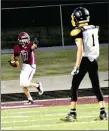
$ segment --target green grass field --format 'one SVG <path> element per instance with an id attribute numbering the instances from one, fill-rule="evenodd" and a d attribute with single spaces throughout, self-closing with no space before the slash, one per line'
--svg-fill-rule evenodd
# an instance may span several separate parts
<path id="1" fill-rule="evenodd" d="M 76 48 L 66 49 L 63 48 L 62 50 L 53 50 L 45 51 L 39 50 L 36 52 L 37 60 L 37 70 L 35 75 L 33 76 L 36 77 L 52 75 L 66 74 L 69 75 L 74 66 L 76 57 Z M 1 69 L 2 67 L 1 73 L 2 71 L 1 79 L 4 80 L 10 80 L 19 79 L 20 68 L 14 68 L 9 65 L 8 60 L 10 60 L 11 54 L 2 54 L 1 57 Z M 108 69 L 108 44 L 107 46 L 101 47 L 100 50 L 100 56 L 98 60 L 99 66 L 99 71 L 107 71 Z"/>
<path id="2" fill-rule="evenodd" d="M 101 120 L 96 121 L 93 119 L 96 119 L 98 117 L 99 113 L 99 105 L 97 104 L 80 104 L 77 109 L 78 117 L 77 121 L 75 122 L 64 122 L 60 120 L 60 119 L 65 117 L 69 112 L 70 111 L 70 107 L 68 106 L 61 106 L 47 107 L 29 108 L 11 109 L 5 110 L 1 110 L 1 130 L 108 130 L 108 120 L 104 120 L 100 121 Z M 108 110 L 108 106 L 106 103 L 106 111 Z"/>

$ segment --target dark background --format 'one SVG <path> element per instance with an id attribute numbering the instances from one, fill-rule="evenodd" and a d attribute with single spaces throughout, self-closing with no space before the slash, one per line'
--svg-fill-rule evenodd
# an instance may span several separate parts
<path id="1" fill-rule="evenodd" d="M 71 14 L 76 7 L 81 6 L 82 6 L 88 9 L 91 17 L 90 24 L 94 24 L 100 26 L 100 43 L 109 43 L 108 34 L 108 27 L 109 20 L 108 22 L 109 9 L 108 11 L 109 2 L 106 0 L 95 0 L 85 0 L 87 1 L 79 0 L 62 0 L 64 1 L 58 0 L 53 0 L 49 1 L 43 0 L 33 0 L 29 1 L 25 0 L 21 1 L 22 0 L 2 0 L 1 3 L 1 8 L 2 6 L 1 13 L 1 28 L 2 34 L 1 32 L 2 49 L 7 48 L 13 48 L 13 46 L 17 41 L 17 36 L 21 31 L 25 31 L 30 34 L 32 41 L 37 36 L 40 42 L 39 47 L 46 46 L 58 46 L 62 45 L 61 27 L 60 14 L 60 9 L 59 5 L 61 4 L 62 10 L 63 29 L 64 35 L 64 41 L 65 45 L 69 45 L 74 44 L 69 34 L 72 29 L 71 22 Z M 15 8 L 17 7 L 27 7 L 25 8 Z M 50 6 L 46 7 L 48 5 L 53 5 L 52 7 Z M 36 7 L 32 8 L 34 7 L 32 6 L 38 6 Z M 41 7 L 44 6 L 46 6 L 45 7 Z"/>
<path id="2" fill-rule="evenodd" d="M 17 7 L 32 6 L 37 6 L 48 5 L 52 5 L 67 4 L 75 4 L 78 3 L 76 4 L 84 3 L 88 3 L 97 2 L 95 3 L 100 2 L 109 2 L 108 0 L 1 0 L 2 4 L 1 7 L 4 8 Z"/>

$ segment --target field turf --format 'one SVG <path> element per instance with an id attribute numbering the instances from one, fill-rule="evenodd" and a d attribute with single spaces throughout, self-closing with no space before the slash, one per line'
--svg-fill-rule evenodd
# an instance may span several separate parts
<path id="1" fill-rule="evenodd" d="M 4 130 L 104 130 L 108 130 L 108 120 L 104 120 L 100 121 L 101 120 L 95 121 L 99 114 L 99 105 L 95 103 L 96 104 L 79 104 L 77 109 L 78 117 L 77 121 L 75 122 L 65 122 L 60 120 L 60 119 L 65 117 L 69 112 L 70 110 L 70 106 L 66 105 L 67 106 L 55 106 L 43 107 L 27 108 L 9 109 L 1 110 L 1 129 Z M 106 112 L 108 109 L 108 105 L 106 102 Z"/>
<path id="2" fill-rule="evenodd" d="M 63 48 L 61 49 L 55 50 L 57 49 L 47 50 L 37 50 L 36 53 L 37 68 L 36 72 L 34 76 L 35 79 L 35 77 L 46 76 L 57 75 L 70 74 L 70 73 L 73 68 L 75 64 L 76 56 L 76 49 L 75 47 L 71 47 L 70 49 Z M 1 76 L 1 80 L 14 80 L 19 79 L 20 69 L 21 68 L 14 68 L 9 65 L 8 60 L 10 60 L 11 54 L 2 54 L 1 57 L 1 69 L 2 74 Z M 99 67 L 99 71 L 107 71 L 108 69 L 108 45 L 100 47 L 100 55 L 98 61 Z M 21 67 L 21 64 L 20 65 Z"/>

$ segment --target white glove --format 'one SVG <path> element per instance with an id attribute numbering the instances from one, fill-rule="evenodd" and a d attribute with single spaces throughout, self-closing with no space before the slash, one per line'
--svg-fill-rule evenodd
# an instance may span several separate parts
<path id="1" fill-rule="evenodd" d="M 79 67 L 74 67 L 74 68 L 71 73 L 71 75 L 75 75 L 79 73 Z"/>

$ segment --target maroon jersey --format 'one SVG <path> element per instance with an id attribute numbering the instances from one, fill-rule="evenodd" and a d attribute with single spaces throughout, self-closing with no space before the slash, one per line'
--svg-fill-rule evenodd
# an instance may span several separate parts
<path id="1" fill-rule="evenodd" d="M 33 65 L 31 64 L 36 64 L 35 55 L 33 51 L 32 49 L 31 51 L 31 48 L 33 44 L 31 41 L 30 43 L 23 47 L 18 44 L 14 46 L 14 56 L 21 56 L 23 63 Z"/>

